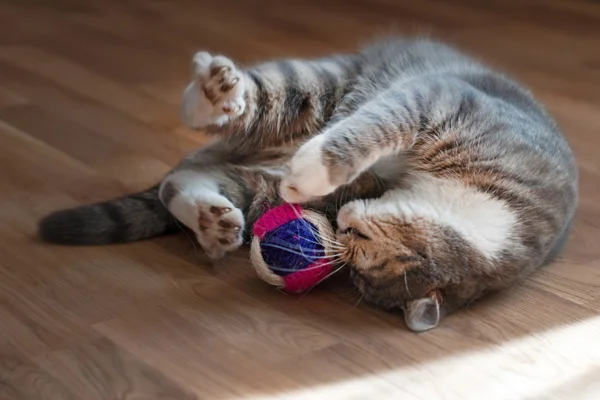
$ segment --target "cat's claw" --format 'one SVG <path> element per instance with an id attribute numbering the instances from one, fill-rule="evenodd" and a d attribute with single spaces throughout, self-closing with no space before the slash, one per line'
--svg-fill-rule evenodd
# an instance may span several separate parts
<path id="1" fill-rule="evenodd" d="M 242 115 L 246 106 L 244 98 L 246 88 L 243 74 L 239 71 L 231 60 L 223 56 L 213 56 L 206 52 L 199 52 L 193 58 L 193 79 L 184 92 L 181 109 L 182 121 L 192 129 L 201 129 L 211 125 L 224 125 L 232 119 Z"/>

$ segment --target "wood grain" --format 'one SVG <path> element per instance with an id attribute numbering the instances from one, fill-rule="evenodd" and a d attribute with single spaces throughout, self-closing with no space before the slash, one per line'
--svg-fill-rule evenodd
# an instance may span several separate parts
<path id="1" fill-rule="evenodd" d="M 0 399 L 82 399 L 234 399 L 238 398 L 417 399 L 596 399 L 600 397 L 600 245 L 600 145 L 598 109 L 600 102 L 600 4 L 592 1 L 524 0 L 497 1 L 309 0 L 294 2 L 267 0 L 132 0 L 110 1 L 76 0 L 0 0 Z M 525 82 L 557 118 L 577 154 L 581 175 L 581 199 L 573 234 L 561 259 L 513 288 L 475 304 L 445 320 L 437 330 L 417 335 L 407 331 L 398 314 L 384 312 L 364 304 L 342 276 L 302 296 L 285 295 L 260 282 L 249 267 L 246 249 L 215 265 L 209 262 L 184 234 L 124 245 L 71 248 L 44 245 L 35 238 L 35 222 L 49 211 L 117 196 L 155 183 L 184 155 L 208 139 L 179 125 L 178 99 L 189 78 L 190 58 L 198 49 L 224 53 L 243 64 L 279 57 L 309 57 L 353 49 L 372 36 L 392 32 L 428 34 L 450 41 Z"/>

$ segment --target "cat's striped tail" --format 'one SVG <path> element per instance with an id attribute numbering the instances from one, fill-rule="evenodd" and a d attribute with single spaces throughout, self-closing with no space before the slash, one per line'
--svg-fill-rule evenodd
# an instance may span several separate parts
<path id="1" fill-rule="evenodd" d="M 158 195 L 159 186 L 158 185 L 144 191 L 104 202 L 59 211 L 49 214 L 40 221 L 38 227 L 38 234 L 44 241 L 57 244 L 70 245 L 99 245 L 124 242 L 130 242 L 145 239 L 172 232 L 178 229 L 175 219 L 161 202 Z"/>

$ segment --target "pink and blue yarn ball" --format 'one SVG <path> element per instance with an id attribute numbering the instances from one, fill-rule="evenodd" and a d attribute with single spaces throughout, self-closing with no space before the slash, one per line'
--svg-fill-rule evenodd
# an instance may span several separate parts
<path id="1" fill-rule="evenodd" d="M 284 204 L 268 211 L 257 220 L 253 227 L 253 238 L 251 246 L 251 257 L 252 263 L 259 277 L 266 282 L 290 293 L 299 293 L 304 292 L 319 283 L 330 275 L 333 269 L 333 252 L 330 245 L 334 240 L 333 230 L 328 220 L 323 214 L 291 204 Z"/>

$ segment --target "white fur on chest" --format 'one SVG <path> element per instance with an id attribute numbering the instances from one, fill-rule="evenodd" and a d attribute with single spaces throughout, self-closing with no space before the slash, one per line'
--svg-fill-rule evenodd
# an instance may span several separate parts
<path id="1" fill-rule="evenodd" d="M 508 207 L 505 202 L 495 199 L 489 195 L 467 186 L 457 181 L 434 179 L 425 177 L 417 181 L 410 189 L 389 191 L 380 199 L 365 204 L 365 213 L 369 215 L 386 214 L 391 214 L 409 221 L 419 217 L 453 229 L 485 256 L 492 259 L 499 255 L 500 251 L 506 247 L 516 220 L 516 216 Z"/>

